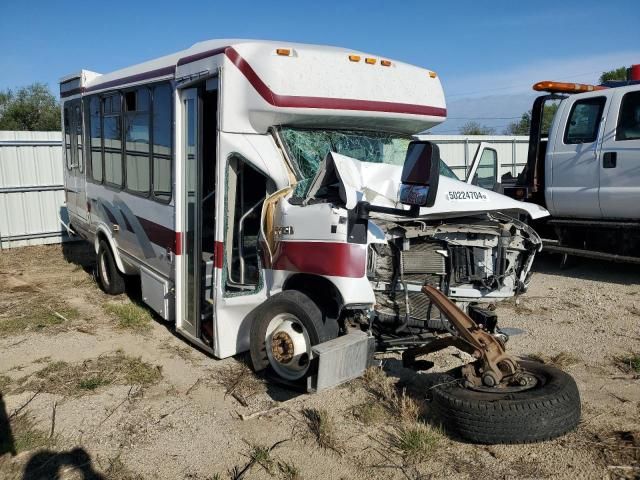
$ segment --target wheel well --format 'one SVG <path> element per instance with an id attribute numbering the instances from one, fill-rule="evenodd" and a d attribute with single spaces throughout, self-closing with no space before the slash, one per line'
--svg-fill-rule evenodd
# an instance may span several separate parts
<path id="1" fill-rule="evenodd" d="M 343 303 L 342 297 L 336 286 L 326 278 L 314 275 L 306 274 L 295 274 L 286 280 L 282 290 L 297 290 L 306 294 L 325 312 L 327 316 L 335 319 L 339 319 Z"/>
<path id="2" fill-rule="evenodd" d="M 96 255 L 99 249 L 99 244 L 101 240 L 104 240 L 110 250 L 115 262 L 117 268 L 120 272 L 125 273 L 124 266 L 119 256 L 117 251 L 116 251 L 106 233 L 99 229 L 96 234 L 95 247 Z"/>

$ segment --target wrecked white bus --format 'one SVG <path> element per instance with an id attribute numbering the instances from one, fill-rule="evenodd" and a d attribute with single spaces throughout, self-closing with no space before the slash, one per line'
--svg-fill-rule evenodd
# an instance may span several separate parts
<path id="1" fill-rule="evenodd" d="M 402 350 L 406 366 L 416 366 L 415 357 L 453 345 L 470 353 L 478 360 L 451 374 L 456 380 L 434 389 L 434 407 L 447 427 L 471 440 L 486 442 L 532 441 L 556 436 L 576 426 L 581 411 L 576 385 L 568 375 L 545 366 L 515 359 L 504 351 L 506 336 L 499 331 L 491 304 L 525 291 L 540 238 L 517 215 L 539 218 L 547 211 L 459 181 L 439 159 L 437 147 L 411 136 L 446 120 L 446 104 L 436 72 L 377 56 L 335 47 L 259 41 L 215 40 L 199 43 L 183 51 L 105 75 L 84 70 L 60 80 L 66 166 L 65 186 L 70 231 L 93 243 L 97 256 L 97 280 L 106 293 L 123 293 L 126 276 L 139 276 L 144 302 L 190 341 L 219 359 L 250 350 L 254 370 L 265 370 L 278 380 L 318 390 L 361 375 L 375 351 Z"/>

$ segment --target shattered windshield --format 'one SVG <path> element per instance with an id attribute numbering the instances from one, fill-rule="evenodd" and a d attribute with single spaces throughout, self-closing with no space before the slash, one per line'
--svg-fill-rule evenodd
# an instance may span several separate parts
<path id="1" fill-rule="evenodd" d="M 353 130 L 301 129 L 282 127 L 279 131 L 282 138 L 298 171 L 298 181 L 294 193 L 294 197 L 304 197 L 308 190 L 309 186 L 326 154 L 331 151 L 354 158 L 358 160 L 373 163 L 381 163 L 402 166 L 404 162 L 407 149 L 413 138 L 405 135 L 380 132 Z M 458 178 L 441 160 L 440 167 L 440 174 L 456 179 Z"/>

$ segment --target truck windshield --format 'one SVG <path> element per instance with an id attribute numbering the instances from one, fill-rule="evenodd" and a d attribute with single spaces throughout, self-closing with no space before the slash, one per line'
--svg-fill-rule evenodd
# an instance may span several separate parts
<path id="1" fill-rule="evenodd" d="M 279 131 L 281 137 L 287 148 L 291 158 L 298 170 L 298 181 L 294 193 L 294 197 L 305 197 L 309 186 L 326 154 L 331 151 L 351 157 L 361 161 L 373 163 L 381 163 L 402 166 L 404 162 L 407 149 L 412 137 L 400 134 L 355 130 L 300 129 L 287 127 L 281 127 Z M 442 160 L 440 166 L 440 174 L 451 178 L 459 179 Z"/>

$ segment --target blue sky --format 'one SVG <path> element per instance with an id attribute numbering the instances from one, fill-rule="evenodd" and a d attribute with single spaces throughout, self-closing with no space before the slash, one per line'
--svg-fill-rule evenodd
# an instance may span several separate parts
<path id="1" fill-rule="evenodd" d="M 531 84 L 542 79 L 565 79 L 578 82 L 595 82 L 601 71 L 614 67 L 640 62 L 640 6 L 637 1 L 570 1 L 550 3 L 502 1 L 382 2 L 373 0 L 347 2 L 343 0 L 251 2 L 242 0 L 193 2 L 117 0 L 76 2 L 31 0 L 27 1 L 4 0 L 0 10 L 0 89 L 16 87 L 38 81 L 48 83 L 55 92 L 59 76 L 84 68 L 104 73 L 185 48 L 198 41 L 211 38 L 257 38 L 339 45 L 427 67 L 439 73 L 447 95 L 450 120 L 437 129 L 444 133 L 454 133 L 459 125 L 472 118 L 501 130 L 530 106 Z"/>

